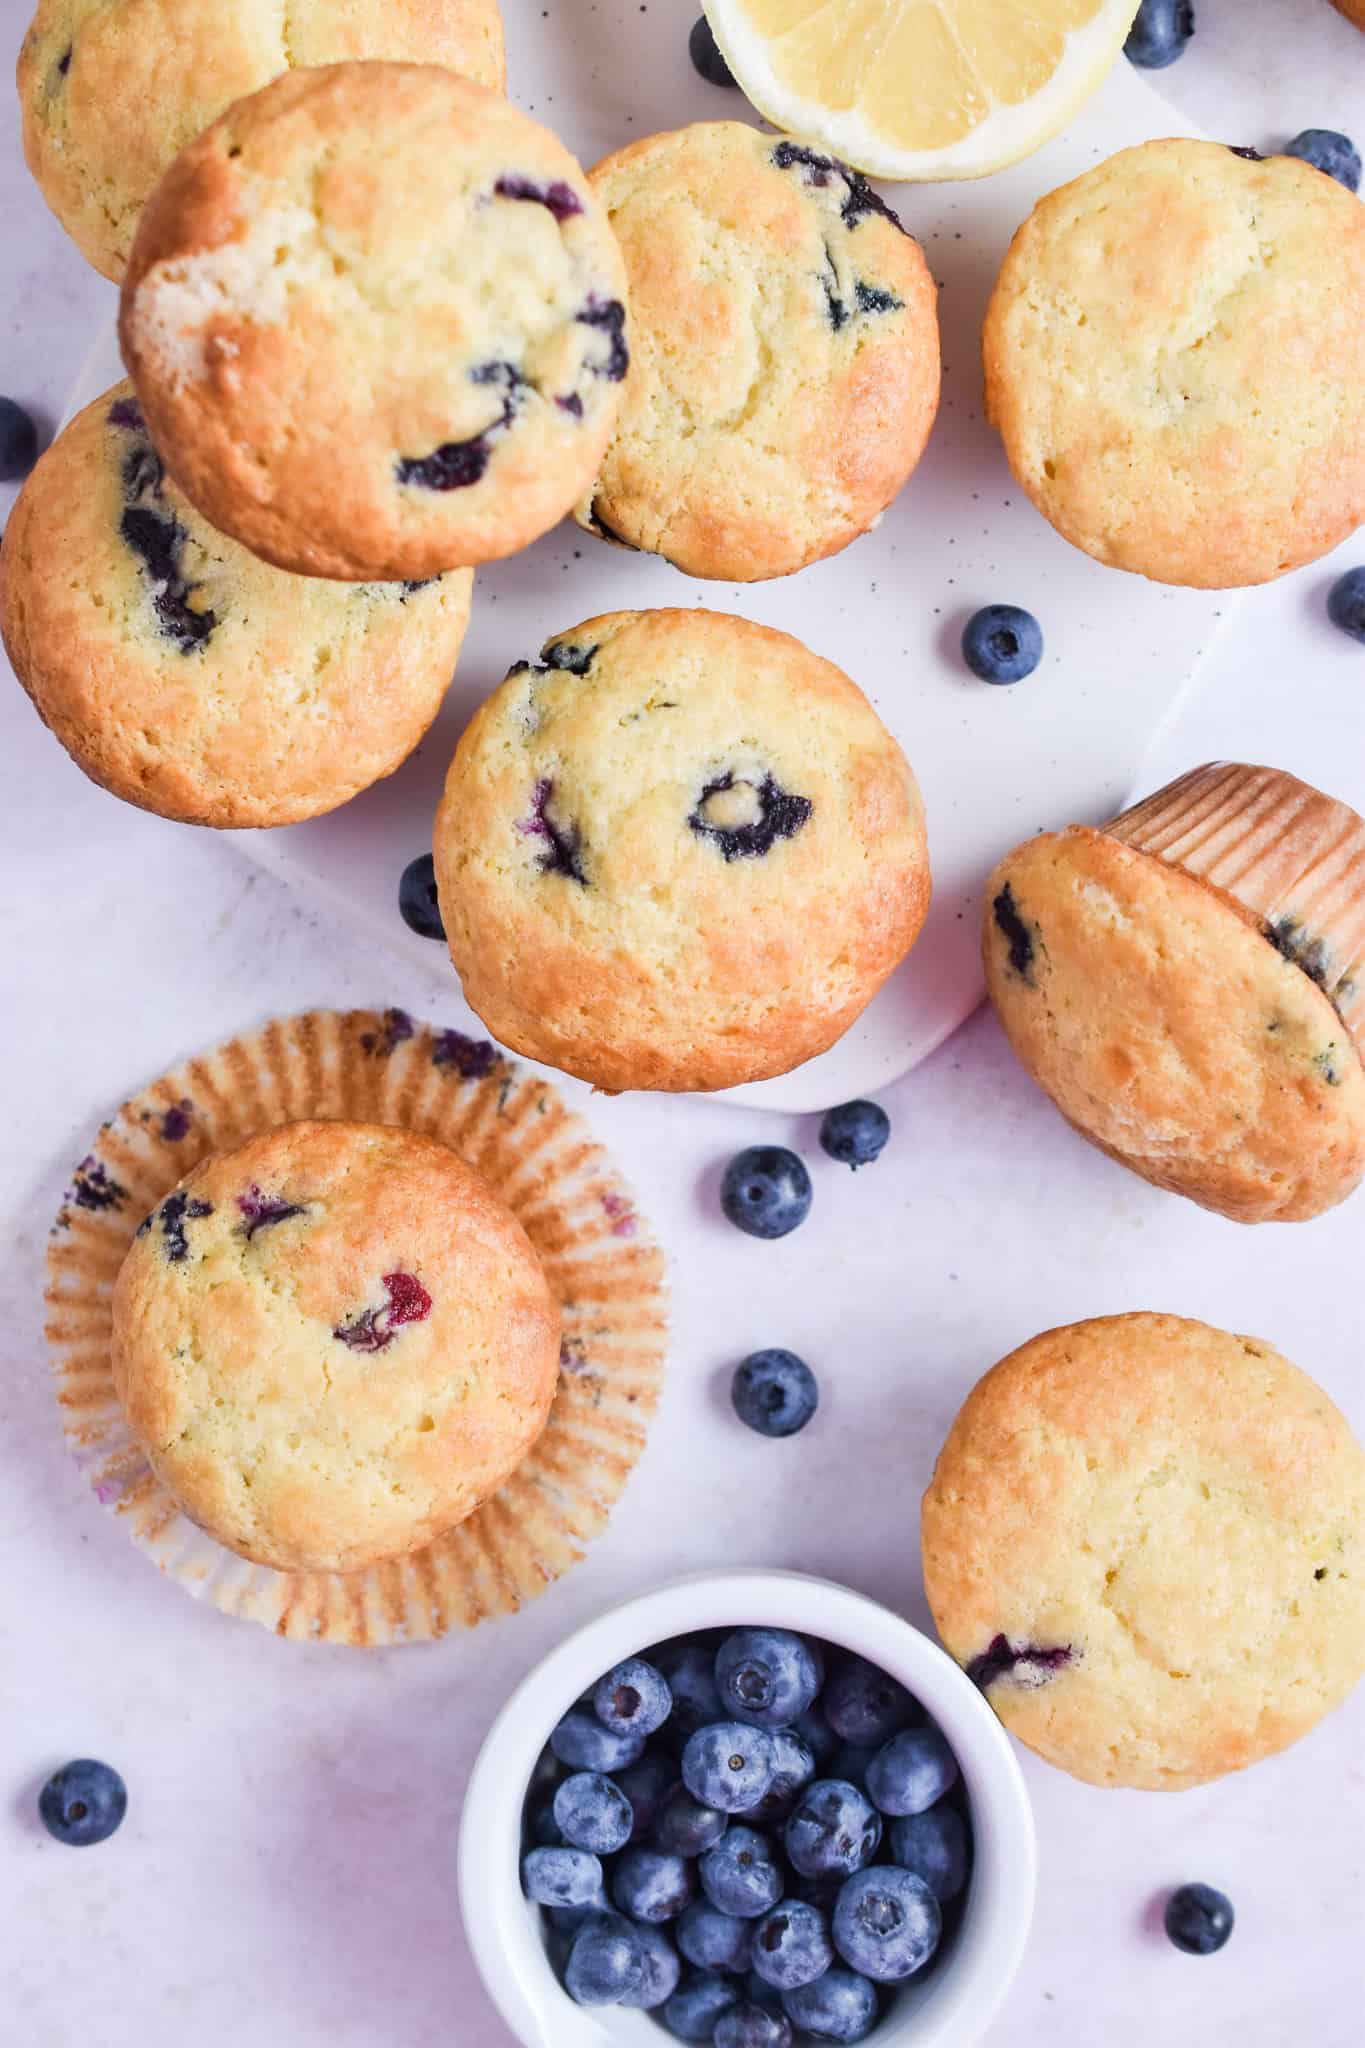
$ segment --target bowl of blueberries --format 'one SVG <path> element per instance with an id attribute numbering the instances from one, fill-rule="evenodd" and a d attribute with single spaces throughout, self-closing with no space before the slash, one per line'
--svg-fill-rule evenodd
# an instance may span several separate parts
<path id="1" fill-rule="evenodd" d="M 492 1725 L 470 1780 L 460 1827 L 460 1903 L 475 1962 L 506 2024 L 526 2048 L 666 2048 L 669 2039 L 724 2048 L 804 2048 L 804 2044 L 875 2041 L 887 2048 L 970 2048 L 1000 2009 L 1023 1952 L 1033 1907 L 1037 1855 L 1031 1811 L 1013 1748 L 980 1693 L 937 1645 L 901 1618 L 854 1591 L 800 1574 L 760 1570 L 697 1574 L 610 1611 L 560 1644 L 523 1682 Z"/>

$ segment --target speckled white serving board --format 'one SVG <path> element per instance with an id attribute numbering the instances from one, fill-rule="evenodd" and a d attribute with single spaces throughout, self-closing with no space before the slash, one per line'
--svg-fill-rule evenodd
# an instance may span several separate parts
<path id="1" fill-rule="evenodd" d="M 440 1013 L 452 1024 L 475 1030 L 441 949 L 408 933 L 396 912 L 397 879 L 408 860 L 429 847 L 432 816 L 457 733 L 478 701 L 549 636 L 608 609 L 696 604 L 740 613 L 793 632 L 859 682 L 906 749 L 925 791 L 935 883 L 932 915 L 914 953 L 839 1045 L 789 1076 L 734 1092 L 746 1102 L 783 1111 L 805 1110 L 876 1090 L 927 1056 L 980 1000 L 976 920 L 982 883 L 1000 852 L 1039 827 L 1109 816 L 1135 787 L 1144 753 L 1192 677 L 1230 601 L 1228 596 L 1166 589 L 1096 565 L 1057 537 L 1012 484 L 998 440 L 981 418 L 978 335 L 987 297 L 1010 237 L 1037 197 L 1126 144 L 1190 129 L 1123 59 L 1068 133 L 1013 170 L 976 183 L 887 188 L 905 223 L 924 243 L 940 289 L 945 371 L 943 405 L 925 460 L 878 528 L 838 556 L 787 580 L 741 587 L 692 581 L 657 559 L 615 550 L 565 525 L 523 554 L 480 573 L 460 669 L 434 731 L 400 773 L 330 817 L 277 831 L 235 835 L 247 853 L 303 890 L 329 899 L 384 944 L 425 963 L 445 987 Z M 694 1 L 599 0 L 548 21 L 534 0 L 505 0 L 512 97 L 558 130 L 586 165 L 631 138 L 700 119 L 755 118 L 740 95 L 701 82 L 686 57 Z M 1014 689 L 983 686 L 962 667 L 958 641 L 965 616 L 988 601 L 1018 602 L 1038 613 L 1047 639 L 1042 669 Z M 105 335 L 83 372 L 71 409 L 95 397 L 121 374 L 112 333 Z"/>

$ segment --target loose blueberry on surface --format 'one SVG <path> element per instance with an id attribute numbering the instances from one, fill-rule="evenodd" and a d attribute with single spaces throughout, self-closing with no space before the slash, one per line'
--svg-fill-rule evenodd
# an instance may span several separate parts
<path id="1" fill-rule="evenodd" d="M 1204 1956 L 1217 1952 L 1225 1945 L 1233 1930 L 1235 1914 L 1231 1901 L 1220 1891 L 1201 1882 L 1179 1886 L 1167 1901 L 1164 1913 L 1165 1930 L 1171 1942 L 1185 1953 Z"/>
<path id="2" fill-rule="evenodd" d="M 783 1629 L 748 1628 L 728 1636 L 716 1653 L 715 1672 L 723 1709 L 735 1719 L 769 1729 L 785 1728 L 812 1704 L 824 1678 L 823 1660 L 799 1635 Z"/>
<path id="3" fill-rule="evenodd" d="M 632 1658 L 621 1663 L 599 1681 L 593 1693 L 594 1710 L 602 1723 L 615 1734 L 648 1736 L 662 1726 L 671 1713 L 672 1701 L 667 1683 L 657 1669 L 642 1659 Z"/>
<path id="4" fill-rule="evenodd" d="M 613 1854 L 629 1841 L 635 1819 L 627 1796 L 611 1779 L 599 1773 L 587 1772 L 572 1774 L 556 1790 L 553 1805 L 554 1821 L 567 1845 L 599 1856 Z"/>
<path id="5" fill-rule="evenodd" d="M 526 1897 L 534 1903 L 546 1907 L 585 1907 L 594 1904 L 602 1887 L 603 1871 L 598 1857 L 579 1848 L 546 1846 L 530 1850 L 522 1860 L 522 1884 Z"/>
<path id="6" fill-rule="evenodd" d="M 873 1162 L 879 1157 L 890 1135 L 890 1121 L 883 1107 L 871 1101 L 858 1100 L 830 1109 L 822 1119 L 819 1135 L 820 1145 L 830 1157 L 854 1169 Z"/>
<path id="7" fill-rule="evenodd" d="M 550 1745 L 555 1757 L 572 1769 L 611 1773 L 636 1762 L 642 1754 L 645 1738 L 638 1736 L 619 1736 L 606 1729 L 594 1714 L 575 1708 L 564 1715 L 551 1734 Z"/>
<path id="8" fill-rule="evenodd" d="M 626 1850 L 615 1863 L 611 1879 L 611 1892 L 615 1906 L 631 1919 L 657 1925 L 677 1917 L 695 1897 L 696 1881 L 692 1864 L 684 1858 L 641 1845 Z"/>
<path id="9" fill-rule="evenodd" d="M 785 1900 L 760 1920 L 753 1932 L 753 1967 L 760 1979 L 777 1992 L 798 1988 L 819 1978 L 835 1961 L 827 1917 L 817 1906 L 800 1900 Z"/>
<path id="10" fill-rule="evenodd" d="M 1038 667 L 1043 651 L 1042 629 L 1033 614 L 1013 605 L 992 604 L 975 612 L 962 630 L 962 654 L 967 665 L 978 678 L 992 684 L 1013 684 L 1027 677 Z"/>
<path id="11" fill-rule="evenodd" d="M 15 482 L 27 475 L 37 460 L 37 430 L 35 422 L 26 410 L 10 398 L 0 396 L 0 483 Z"/>
<path id="12" fill-rule="evenodd" d="M 733 1982 L 713 1974 L 702 1972 L 687 1977 L 665 2004 L 662 2016 L 666 2027 L 677 2039 L 690 2043 L 713 2043 L 715 2027 L 721 2015 L 739 2002 L 741 1992 Z"/>
<path id="13" fill-rule="evenodd" d="M 699 1856 L 717 1844 L 729 1824 L 725 1813 L 699 1803 L 683 1785 L 677 1785 L 667 1796 L 654 1822 L 653 1839 L 656 1846 L 670 1853 L 691 1857 Z"/>
<path id="14" fill-rule="evenodd" d="M 618 2002 L 623 2006 L 640 2009 L 655 2010 L 664 2005 L 677 1988 L 681 1975 L 681 1966 L 677 1952 L 666 1934 L 656 1927 L 640 1926 L 634 1930 L 645 1960 L 640 1990 L 622 1996 Z"/>
<path id="15" fill-rule="evenodd" d="M 581 2005 L 606 2005 L 622 2003 L 641 1992 L 645 1971 L 644 1949 L 636 1929 L 613 1912 L 590 1917 L 574 1938 L 565 1974 L 565 1985 L 571 1997 Z"/>
<path id="16" fill-rule="evenodd" d="M 809 1175 L 802 1161 L 786 1147 L 754 1146 L 739 1152 L 726 1168 L 721 1189 L 722 1210 L 728 1219 L 747 1234 L 769 1241 L 783 1237 L 803 1223 L 810 1211 L 812 1191 Z"/>
<path id="17" fill-rule="evenodd" d="M 673 1702 L 673 1709 L 668 1726 L 668 1733 L 676 1732 L 685 1739 L 707 1724 L 722 1719 L 723 1713 L 714 1673 L 714 1655 L 698 1643 L 686 1640 L 666 1645 L 655 1653 L 652 1660 L 668 1682 Z"/>
<path id="18" fill-rule="evenodd" d="M 694 68 L 705 81 L 715 86 L 724 88 L 735 87 L 737 82 L 717 44 L 706 15 L 698 17 L 689 35 L 689 55 Z"/>
<path id="19" fill-rule="evenodd" d="M 921 1877 L 941 1903 L 959 1896 L 966 1883 L 971 1858 L 966 1826 L 959 1811 L 945 1802 L 917 1814 L 893 1820 L 888 1836 L 891 1861 Z"/>
<path id="20" fill-rule="evenodd" d="M 59 1842 L 77 1847 L 98 1845 L 115 1833 L 126 1815 L 127 1793 L 123 1778 L 111 1767 L 95 1759 L 76 1759 L 64 1765 L 49 1778 L 39 1794 L 38 1807 L 41 1820 L 49 1833 Z"/>
<path id="21" fill-rule="evenodd" d="M 1135 20 L 1124 45 L 1124 51 L 1130 62 L 1141 68 L 1156 69 L 1165 68 L 1182 56 L 1195 32 L 1195 20 L 1192 0 L 1141 0 Z"/>
<path id="22" fill-rule="evenodd" d="M 748 1825 L 733 1824 L 718 1844 L 699 1859 L 698 1874 L 706 1898 L 720 1912 L 744 1919 L 756 1919 L 776 1905 L 784 1893 L 784 1875 L 767 1837 Z"/>
<path id="23" fill-rule="evenodd" d="M 613 1772 L 616 1783 L 629 1802 L 633 1818 L 631 1842 L 642 1841 L 653 1829 L 656 1818 L 669 1795 L 678 1785 L 677 1762 L 668 1754 L 648 1748 L 638 1760 Z"/>
<path id="24" fill-rule="evenodd" d="M 809 1878 L 853 1875 L 873 1860 L 882 1836 L 882 1819 L 864 1793 L 848 1780 L 824 1779 L 807 1786 L 785 1827 L 784 1838 L 789 1861 L 800 1874 Z"/>
<path id="25" fill-rule="evenodd" d="M 896 1817 L 920 1814 L 936 1803 L 958 1779 L 958 1766 L 953 1752 L 937 1727 L 926 1724 L 900 1732 L 879 1749 L 868 1767 L 866 1784 L 869 1795 L 882 1814 Z"/>
<path id="26" fill-rule="evenodd" d="M 731 2008 L 719 2018 L 713 2036 L 714 2048 L 791 2048 L 793 2037 L 791 2025 L 785 2015 L 762 2005 L 747 2002 Z"/>
<path id="27" fill-rule="evenodd" d="M 698 1968 L 738 1975 L 748 1971 L 752 1962 L 752 1921 L 718 1908 L 708 1899 L 699 1899 L 688 1907 L 677 1922 L 676 1937 L 678 1946 L 686 1960 Z"/>
<path id="28" fill-rule="evenodd" d="M 1354 193 L 1359 191 L 1362 173 L 1362 161 L 1359 151 L 1349 137 L 1338 131 L 1310 127 L 1299 133 L 1287 144 L 1283 154 L 1300 159 L 1328 175 Z"/>
<path id="29" fill-rule="evenodd" d="M 742 1813 L 752 1809 L 770 1788 L 774 1773 L 773 1743 L 767 1731 L 743 1723 L 721 1721 L 698 1730 L 688 1740 L 682 1755 L 682 1776 L 686 1787 L 701 1803 L 728 1813 Z"/>
<path id="30" fill-rule="evenodd" d="M 876 2025 L 879 2012 L 878 1994 L 872 1982 L 854 1971 L 834 1967 L 812 1983 L 783 1993 L 783 2007 L 791 2022 L 818 2041 L 844 2044 L 862 2042 Z"/>
<path id="31" fill-rule="evenodd" d="M 1327 608 L 1329 621 L 1340 630 L 1365 645 L 1365 567 L 1349 570 L 1334 583 L 1328 595 Z"/>
<path id="32" fill-rule="evenodd" d="M 746 1817 L 761 1825 L 783 1821 L 788 1817 L 800 1792 L 816 1775 L 815 1756 L 793 1728 L 778 1728 L 770 1731 L 773 1743 L 774 1773 L 769 1789 Z"/>
<path id="33" fill-rule="evenodd" d="M 851 1877 L 839 1893 L 832 1920 L 832 1940 L 844 1960 L 855 1970 L 879 1983 L 898 1982 L 912 1975 L 925 1966 L 939 1946 L 942 1918 L 938 1903 L 925 1881 L 907 1870 L 893 1865 L 864 1870 Z"/>
<path id="34" fill-rule="evenodd" d="M 880 1746 L 914 1718 L 914 1704 L 908 1691 L 888 1675 L 861 1657 L 851 1657 L 836 1669 L 826 1688 L 820 1705 L 830 1726 L 843 1741 L 862 1746 Z"/>
<path id="35" fill-rule="evenodd" d="M 399 882 L 398 899 L 401 916 L 410 929 L 423 938 L 443 941 L 446 935 L 439 907 L 433 856 L 427 853 L 417 857 L 404 868 Z"/>
<path id="36" fill-rule="evenodd" d="M 819 1402 L 819 1384 L 811 1368 L 798 1355 L 777 1346 L 748 1355 L 735 1370 L 731 1386 L 731 1402 L 739 1419 L 758 1434 L 777 1440 L 799 1433 L 814 1416 Z"/>

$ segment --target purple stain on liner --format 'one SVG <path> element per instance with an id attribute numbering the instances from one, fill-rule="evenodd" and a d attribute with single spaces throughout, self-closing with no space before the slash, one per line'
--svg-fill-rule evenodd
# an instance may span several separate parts
<path id="1" fill-rule="evenodd" d="M 167 1108 L 161 1118 L 161 1136 L 164 1142 L 179 1143 L 189 1134 L 194 1103 L 189 1099 L 184 1097 L 181 1101 Z"/>
<path id="2" fill-rule="evenodd" d="M 449 1029 L 436 1036 L 431 1055 L 432 1064 L 439 1069 L 453 1069 L 463 1080 L 484 1079 L 495 1069 L 500 1057 L 496 1047 L 489 1041 L 477 1041 L 454 1029 Z"/>
<path id="3" fill-rule="evenodd" d="M 394 1051 L 397 1045 L 414 1037 L 415 1027 L 409 1014 L 400 1008 L 391 1008 L 384 1012 L 380 1031 L 362 1033 L 359 1041 L 363 1050 L 376 1057 L 387 1057 Z"/>
<path id="4" fill-rule="evenodd" d="M 71 1187 L 67 1191 L 65 1200 L 79 1208 L 93 1212 L 119 1208 L 127 1198 L 127 1189 L 115 1179 L 94 1155 L 87 1155 L 74 1170 Z"/>

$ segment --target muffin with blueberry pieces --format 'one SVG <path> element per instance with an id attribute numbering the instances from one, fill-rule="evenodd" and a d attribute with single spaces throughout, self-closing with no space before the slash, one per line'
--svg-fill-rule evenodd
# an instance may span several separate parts
<path id="1" fill-rule="evenodd" d="M 942 1639 L 1010 1731 L 1048 1761 L 1095 1785 L 1179 1790 L 1245 1767 L 1299 1739 L 1345 1699 L 1365 1671 L 1365 1452 L 1322 1389 L 1264 1342 L 1163 1313 L 1103 1317 L 1043 1333 L 996 1365 L 969 1394 L 940 1453 L 922 1508 L 923 1565 L 929 1602 Z"/>
<path id="2" fill-rule="evenodd" d="M 416 1550 L 464 1519 L 510 1477 L 543 1430 L 557 1384 L 561 1321 L 538 1257 L 518 1222 L 489 1184 L 445 1145 L 406 1130 L 339 1122 L 303 1122 L 272 1129 L 198 1164 L 143 1222 L 114 1284 L 112 1364 L 116 1391 L 156 1473 L 188 1516 L 230 1550 L 283 1571 L 349 1572 Z"/>
<path id="3" fill-rule="evenodd" d="M 936 291 L 919 246 L 864 177 L 807 147 L 736 122 L 713 122 L 642 139 L 597 164 L 590 179 L 621 244 L 629 280 L 633 358 L 617 428 L 593 487 L 576 512 L 580 523 L 607 538 L 662 555 L 689 574 L 741 582 L 787 574 L 841 549 L 877 522 L 919 461 L 935 415 L 941 378 Z"/>
<path id="4" fill-rule="evenodd" d="M 1081 1134 L 1144 1178 L 1238 1221 L 1297 1220 L 1314 1216 L 1349 1196 L 1365 1172 L 1365 823 L 1348 807 L 1278 770 L 1215 763 L 1194 771 L 1100 829 L 1078 826 L 1028 840 L 1005 858 L 987 884 L 983 945 L 988 989 L 1016 1055 Z"/>
<path id="5" fill-rule="evenodd" d="M 914 943 L 929 907 L 930 883 L 922 805 L 909 763 L 862 693 L 839 669 L 772 628 L 705 611 L 663 610 L 599 616 L 548 643 L 537 663 L 519 662 L 461 736 L 437 819 L 433 849 L 443 919 L 466 997 L 497 1040 L 606 1089 L 712 1090 L 785 1072 L 826 1048 L 848 1028 Z"/>
<path id="6" fill-rule="evenodd" d="M 216 0 L 40 0 L 18 57 L 18 81 L 26 161 L 54 213 L 94 267 L 116 282 L 122 278 L 141 208 L 172 159 L 231 104 L 289 69 L 365 58 L 439 63 L 487 87 L 500 90 L 504 81 L 503 33 L 497 0 L 300 0 L 233 0 L 229 7 Z"/>
<path id="7" fill-rule="evenodd" d="M 275 826 L 328 811 L 396 768 L 416 746 L 436 715 L 456 663 L 468 619 L 472 577 L 464 570 L 425 582 L 363 585 L 295 577 L 273 568 L 210 527 L 166 475 L 129 384 L 108 391 L 68 425 L 31 475 L 11 514 L 0 555 L 0 625 L 13 666 L 40 715 L 86 774 L 125 800 L 179 821 L 224 827 Z"/>
<path id="8" fill-rule="evenodd" d="M 623 262 L 608 222 L 576 161 L 550 132 L 495 94 L 438 66 L 370 62 L 290 72 L 235 105 L 173 161 L 144 210 L 121 294 L 120 342 L 157 450 L 186 495 L 214 525 L 282 568 L 341 580 L 417 579 L 513 553 L 553 526 L 588 488 L 610 436 L 628 363 Z"/>
<path id="9" fill-rule="evenodd" d="M 1365 520 L 1365 209 L 1347 188 L 1294 156 L 1268 158 L 1205 141 L 1169 138 L 1124 150 L 1041 200 L 1013 240 L 988 307 L 983 339 L 987 407 L 1017 479 L 1062 536 L 1100 561 L 1170 584 L 1217 588 L 1262 583 L 1327 553 Z"/>

